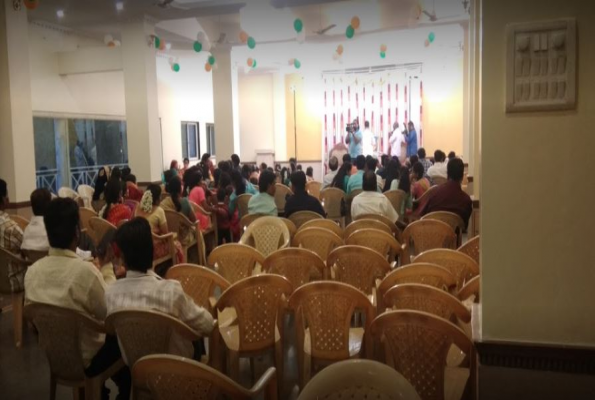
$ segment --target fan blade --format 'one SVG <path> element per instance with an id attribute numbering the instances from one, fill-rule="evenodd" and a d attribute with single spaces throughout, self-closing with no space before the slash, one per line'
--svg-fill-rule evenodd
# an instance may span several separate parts
<path id="1" fill-rule="evenodd" d="M 315 31 L 313 32 L 319 35 L 323 35 L 325 34 L 332 29 L 336 27 L 336 24 L 334 24 L 327 26 L 327 27 L 317 31 Z"/>

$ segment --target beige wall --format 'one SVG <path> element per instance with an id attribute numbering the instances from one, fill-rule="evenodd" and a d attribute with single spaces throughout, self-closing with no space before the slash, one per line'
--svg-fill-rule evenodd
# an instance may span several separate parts
<path id="1" fill-rule="evenodd" d="M 595 287 L 595 215 L 594 208 L 595 188 L 589 168 L 595 143 L 595 48 L 591 39 L 595 36 L 595 2 L 581 0 L 483 0 L 482 96 L 482 173 L 481 192 L 482 256 L 482 323 L 484 339 L 494 340 L 594 346 L 595 342 Z M 576 17 L 578 21 L 578 105 L 576 111 L 505 115 L 505 27 L 508 23 L 554 19 L 558 17 Z"/>
<path id="2" fill-rule="evenodd" d="M 256 161 L 256 150 L 275 150 L 274 121 L 274 76 L 271 74 L 240 74 L 238 82 L 239 115 L 240 119 L 240 137 L 241 157 L 243 161 Z"/>

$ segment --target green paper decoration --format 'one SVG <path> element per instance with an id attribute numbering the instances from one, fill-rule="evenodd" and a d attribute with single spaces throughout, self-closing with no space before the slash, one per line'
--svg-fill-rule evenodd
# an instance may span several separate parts
<path id="1" fill-rule="evenodd" d="M 433 43 L 435 40 L 436 36 L 434 32 L 431 32 L 428 37 L 430 43 Z"/>
<path id="2" fill-rule="evenodd" d="M 158 49 L 160 48 L 161 41 L 159 37 L 155 36 L 154 43 L 155 48 Z"/>
<path id="3" fill-rule="evenodd" d="M 255 60 L 253 60 L 252 68 L 256 68 L 257 66 L 257 61 Z"/>
<path id="4" fill-rule="evenodd" d="M 294 28 L 297 33 L 300 33 L 303 29 L 303 22 L 302 20 L 298 18 L 299 19 L 295 19 L 294 24 Z"/>
<path id="5" fill-rule="evenodd" d="M 208 59 L 208 63 L 212 66 L 214 65 L 216 61 L 214 56 L 210 55 Z"/>
<path id="6" fill-rule="evenodd" d="M 194 51 L 198 53 L 202 51 L 203 46 L 201 45 L 203 44 L 198 41 L 195 41 L 194 44 Z"/>
<path id="7" fill-rule="evenodd" d="M 386 53 L 384 52 L 380 52 L 380 56 L 382 59 L 386 58 Z"/>
<path id="8" fill-rule="evenodd" d="M 174 72 L 179 72 L 180 70 L 180 65 L 177 63 L 173 64 L 173 68 L 172 66 Z"/>
<path id="9" fill-rule="evenodd" d="M 350 25 L 349 25 L 346 30 L 346 36 L 348 39 L 352 39 L 353 38 L 355 33 L 355 29 Z"/>
<path id="10" fill-rule="evenodd" d="M 301 62 L 299 60 L 295 59 L 294 61 L 294 65 L 296 69 L 300 69 L 301 67 Z"/>
<path id="11" fill-rule="evenodd" d="M 247 43 L 247 44 L 250 49 L 254 49 L 256 46 L 256 42 L 254 38 L 253 37 L 249 37 Z"/>

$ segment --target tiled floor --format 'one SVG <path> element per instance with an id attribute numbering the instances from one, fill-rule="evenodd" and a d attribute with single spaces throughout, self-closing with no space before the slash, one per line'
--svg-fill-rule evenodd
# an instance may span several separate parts
<path id="1" fill-rule="evenodd" d="M 23 347 L 18 350 L 14 345 L 12 323 L 13 313 L 9 312 L 0 313 L 0 400 L 49 399 L 49 367 L 45 355 L 38 345 L 36 336 L 32 329 L 24 328 Z M 285 377 L 283 399 L 294 400 L 297 396 L 297 361 L 294 347 L 289 345 L 294 339 L 293 329 L 287 329 L 285 352 Z M 241 381 L 246 387 L 251 385 L 250 379 L 249 363 L 247 359 L 241 359 Z M 262 362 L 257 361 L 255 366 L 257 378 L 272 362 L 272 357 L 264 357 Z M 68 400 L 72 398 L 72 393 L 70 389 L 58 386 L 56 400 Z M 112 391 L 111 399 L 115 399 L 116 387 L 109 381 L 108 386 Z"/>

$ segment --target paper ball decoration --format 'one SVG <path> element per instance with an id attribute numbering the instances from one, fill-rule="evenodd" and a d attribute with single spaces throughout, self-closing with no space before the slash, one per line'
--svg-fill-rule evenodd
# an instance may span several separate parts
<path id="1" fill-rule="evenodd" d="M 246 44 L 248 40 L 249 36 L 246 32 L 242 30 L 239 35 L 240 42 L 243 44 Z"/>
<path id="2" fill-rule="evenodd" d="M 194 50 L 194 51 L 198 53 L 202 51 L 203 47 L 202 43 L 198 41 L 195 41 L 193 46 Z"/>
<path id="3" fill-rule="evenodd" d="M 359 17 L 358 16 L 354 16 L 351 20 L 351 25 L 353 28 L 354 29 L 359 29 L 360 25 L 361 22 Z"/>
<path id="4" fill-rule="evenodd" d="M 380 52 L 380 56 L 382 59 L 386 58 L 386 53 L 384 52 Z"/>
<path id="5" fill-rule="evenodd" d="M 172 66 L 172 70 L 175 72 L 179 72 L 180 70 L 180 65 L 178 63 L 174 63 Z"/>
<path id="6" fill-rule="evenodd" d="M 257 66 L 257 61 L 255 60 L 253 60 L 252 68 L 256 68 Z"/>
<path id="7" fill-rule="evenodd" d="M 254 61 L 252 58 L 248 58 L 247 60 L 247 64 L 250 68 L 251 66 L 252 68 Z"/>
<path id="8" fill-rule="evenodd" d="M 249 37 L 247 41 L 247 44 L 250 49 L 254 49 L 256 46 L 256 42 L 254 38 L 250 37 Z"/>
<path id="9" fill-rule="evenodd" d="M 154 39 L 154 45 L 156 49 L 159 49 L 161 44 L 161 39 L 159 37 L 155 36 Z"/>
<path id="10" fill-rule="evenodd" d="M 298 33 L 302 32 L 303 28 L 303 22 L 301 19 L 297 18 L 294 22 L 294 28 L 297 33 Z"/>
<path id="11" fill-rule="evenodd" d="M 355 28 L 354 30 L 353 26 L 349 25 L 346 30 L 346 36 L 348 39 L 352 39 L 353 38 L 355 33 Z"/>
<path id="12" fill-rule="evenodd" d="M 296 69 L 300 69 L 301 67 L 301 62 L 299 60 L 295 59 L 294 62 L 294 66 Z"/>
<path id="13" fill-rule="evenodd" d="M 211 55 L 211 56 L 208 57 L 208 64 L 212 66 L 216 62 L 215 57 Z"/>
<path id="14" fill-rule="evenodd" d="M 429 42 L 432 43 L 435 41 L 436 36 L 434 32 L 430 32 L 429 36 L 428 37 Z"/>
<path id="15" fill-rule="evenodd" d="M 113 41 L 110 42 L 106 45 L 110 48 L 114 48 L 116 47 L 116 43 Z"/>
<path id="16" fill-rule="evenodd" d="M 39 0 L 24 0 L 23 2 L 25 6 L 28 10 L 35 10 L 39 5 Z"/>
<path id="17" fill-rule="evenodd" d="M 163 51 L 164 49 L 165 51 L 166 45 L 165 41 L 163 41 L 163 39 L 160 43 L 159 48 L 159 50 Z"/>
<path id="18" fill-rule="evenodd" d="M 424 43 L 425 47 L 429 47 L 430 43 L 428 39 L 426 39 Z"/>
<path id="19" fill-rule="evenodd" d="M 344 46 L 340 44 L 337 48 L 336 53 L 340 55 L 342 55 L 344 51 Z"/>
<path id="20" fill-rule="evenodd" d="M 212 69 L 212 65 L 207 62 L 205 65 L 205 70 L 206 72 L 210 72 Z"/>
<path id="21" fill-rule="evenodd" d="M 387 46 L 386 44 L 382 44 L 380 47 L 380 51 L 382 52 L 386 52 L 387 50 Z"/>

